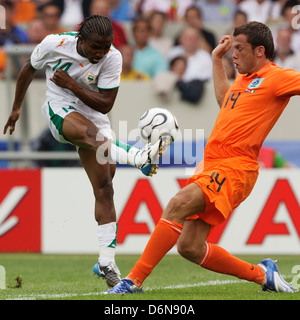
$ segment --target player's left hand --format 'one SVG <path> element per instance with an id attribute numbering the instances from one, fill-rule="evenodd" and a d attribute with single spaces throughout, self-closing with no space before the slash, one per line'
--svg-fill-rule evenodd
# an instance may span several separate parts
<path id="1" fill-rule="evenodd" d="M 55 71 L 52 78 L 49 79 L 57 85 L 63 88 L 69 88 L 72 83 L 74 80 L 70 77 L 68 73 L 60 69 L 59 69 Z"/>

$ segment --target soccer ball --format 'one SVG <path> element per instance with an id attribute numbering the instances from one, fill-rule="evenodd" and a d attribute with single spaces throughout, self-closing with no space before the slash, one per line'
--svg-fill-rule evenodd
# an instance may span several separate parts
<path id="1" fill-rule="evenodd" d="M 176 138 L 178 134 L 179 128 L 177 120 L 171 112 L 166 109 L 162 108 L 151 108 L 144 113 L 140 118 L 138 125 L 138 127 L 140 130 L 140 135 L 143 142 L 153 144 L 157 142 L 161 136 L 166 136 L 169 144 L 173 143 Z"/>

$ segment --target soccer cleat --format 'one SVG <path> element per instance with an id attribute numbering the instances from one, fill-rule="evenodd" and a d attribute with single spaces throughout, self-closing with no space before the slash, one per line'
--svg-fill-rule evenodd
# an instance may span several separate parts
<path id="1" fill-rule="evenodd" d="M 273 261 L 273 260 L 268 258 L 261 261 L 259 265 L 264 271 L 266 275 L 266 283 L 262 286 L 262 290 L 265 291 L 286 292 L 294 293 L 297 292 L 296 290 L 281 277 L 280 273 L 276 264 L 277 261 Z"/>
<path id="2" fill-rule="evenodd" d="M 147 176 L 152 176 L 152 175 L 157 173 L 158 165 L 157 165 L 159 158 L 163 155 L 164 155 L 167 150 L 168 141 L 166 136 L 162 136 L 154 145 L 148 144 L 143 147 L 139 152 L 139 160 L 136 164 L 137 168 L 141 169 L 142 173 Z"/>
<path id="3" fill-rule="evenodd" d="M 105 294 L 122 294 L 120 295 L 131 293 L 143 293 L 142 287 L 139 287 L 135 285 L 131 279 L 127 279 L 125 278 L 121 280 L 117 285 L 105 292 Z"/>
<path id="4" fill-rule="evenodd" d="M 107 284 L 109 287 L 113 287 L 115 286 L 121 281 L 120 272 L 118 268 L 115 263 L 112 262 L 107 265 L 109 266 L 100 266 L 99 263 L 95 264 L 93 268 L 93 271 L 96 276 L 100 277 L 105 279 Z"/>

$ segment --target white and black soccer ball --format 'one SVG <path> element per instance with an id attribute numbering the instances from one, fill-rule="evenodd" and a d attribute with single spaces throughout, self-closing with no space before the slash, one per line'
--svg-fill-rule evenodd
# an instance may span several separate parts
<path id="1" fill-rule="evenodd" d="M 158 141 L 161 136 L 166 136 L 168 139 L 168 144 L 173 143 L 176 138 L 178 134 L 179 129 L 178 122 L 175 116 L 171 112 L 166 109 L 162 108 L 151 108 L 144 113 L 140 118 L 138 125 L 140 132 L 141 140 L 145 143 L 149 143 L 153 144 Z"/>

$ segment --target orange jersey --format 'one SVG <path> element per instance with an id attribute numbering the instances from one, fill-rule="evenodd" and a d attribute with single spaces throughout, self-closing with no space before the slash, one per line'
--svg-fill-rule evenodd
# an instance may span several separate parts
<path id="1" fill-rule="evenodd" d="M 283 69 L 270 62 L 254 74 L 248 75 L 238 75 L 236 79 L 227 92 L 211 135 L 207 142 L 204 152 L 204 159 L 220 159 L 245 156 L 250 160 L 257 160 L 261 146 L 266 137 L 280 116 L 289 101 L 291 96 L 300 94 L 300 73 L 293 70 Z"/>
<path id="2" fill-rule="evenodd" d="M 272 63 L 268 63 L 256 73 L 249 75 L 238 75 L 235 81 L 227 92 L 214 127 L 204 151 L 204 160 L 199 163 L 193 176 L 188 180 L 187 184 L 196 183 L 204 192 L 206 199 L 206 208 L 204 212 L 189 217 L 189 219 L 201 219 L 212 225 L 217 225 L 225 220 L 233 209 L 246 199 L 251 192 L 257 179 L 259 166 L 257 160 L 262 143 L 274 125 L 286 106 L 291 96 L 300 94 L 300 73 L 292 70 L 283 69 Z"/>

